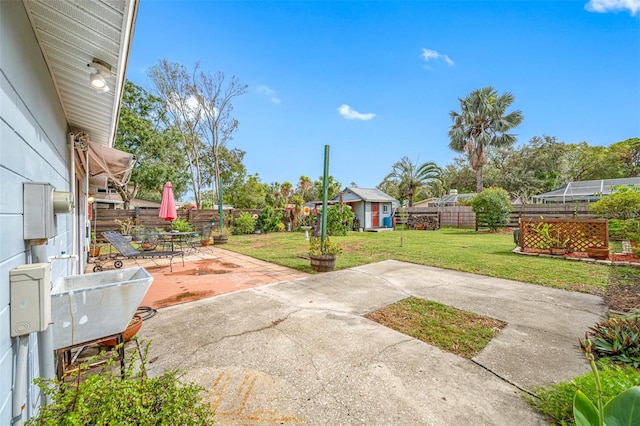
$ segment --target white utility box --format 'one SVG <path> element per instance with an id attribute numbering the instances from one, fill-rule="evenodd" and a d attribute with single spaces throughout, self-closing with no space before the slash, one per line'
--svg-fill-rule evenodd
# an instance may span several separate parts
<path id="1" fill-rule="evenodd" d="M 24 198 L 23 204 L 24 212 L 23 218 L 24 236 L 24 240 L 41 239 L 48 239 L 53 238 L 56 234 L 56 215 L 71 213 L 74 203 L 72 194 L 68 192 L 55 191 L 53 187 L 49 183 L 24 182 L 23 186 Z"/>
<path id="2" fill-rule="evenodd" d="M 36 264 L 26 264 L 10 270 L 10 297 L 11 337 L 19 336 L 46 330 L 51 320 L 51 284 L 50 280 L 51 268 L 51 263 L 40 263 Z"/>

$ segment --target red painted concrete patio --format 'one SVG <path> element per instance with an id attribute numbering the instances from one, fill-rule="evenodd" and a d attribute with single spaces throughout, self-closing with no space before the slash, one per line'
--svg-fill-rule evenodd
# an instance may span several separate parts
<path id="1" fill-rule="evenodd" d="M 138 266 L 145 267 L 154 278 L 153 282 L 142 301 L 140 306 L 149 306 L 156 309 L 231 292 L 268 284 L 304 277 L 309 274 L 269 263 L 219 248 L 209 246 L 190 250 L 185 255 L 185 262 L 184 266 L 179 258 L 175 258 L 173 262 L 173 271 L 170 270 L 168 259 L 147 259 L 127 260 L 123 261 L 123 268 Z M 104 264 L 104 270 L 113 269 L 113 262 Z M 92 270 L 94 264 L 88 264 L 87 272 Z"/>

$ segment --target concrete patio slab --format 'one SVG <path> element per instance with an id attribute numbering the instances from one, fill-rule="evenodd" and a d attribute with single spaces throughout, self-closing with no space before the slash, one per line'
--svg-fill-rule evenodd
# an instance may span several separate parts
<path id="1" fill-rule="evenodd" d="M 140 333 L 140 338 L 152 340 L 150 374 L 158 374 L 167 369 L 186 370 L 186 378 L 203 385 L 220 425 L 308 424 L 376 425 L 451 424 L 542 425 L 546 422 L 524 402 L 521 389 L 529 390 L 536 385 L 564 380 L 589 369 L 576 346 L 577 339 L 604 314 L 604 305 L 599 297 L 393 261 L 384 262 L 262 286 L 161 309 L 156 316 L 146 322 Z M 500 319 L 510 324 L 473 360 L 463 359 L 363 318 L 363 314 L 412 295 L 426 298 Z"/>

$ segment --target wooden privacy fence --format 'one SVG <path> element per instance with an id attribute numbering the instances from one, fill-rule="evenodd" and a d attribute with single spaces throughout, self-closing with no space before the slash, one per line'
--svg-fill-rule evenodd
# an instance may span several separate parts
<path id="1" fill-rule="evenodd" d="M 120 231 L 120 227 L 116 221 L 120 221 L 133 218 L 135 226 L 143 226 L 148 229 L 161 229 L 168 232 L 171 228 L 171 222 L 164 220 L 158 216 L 159 212 L 159 208 L 143 209 L 138 208 L 129 210 L 115 209 L 98 209 L 94 212 L 91 232 L 95 230 L 96 238 L 101 241 L 101 232 L 108 231 Z M 210 227 L 213 221 L 214 227 L 218 226 L 219 218 L 217 210 L 190 210 L 178 209 L 177 214 L 178 218 L 188 220 L 197 232 L 201 232 Z M 224 211 L 225 224 L 230 224 L 232 220 L 232 210 Z"/>
<path id="2" fill-rule="evenodd" d="M 548 239 L 537 230 L 540 224 L 549 224 L 549 233 L 555 238 L 565 243 L 568 251 L 583 252 L 588 248 L 593 247 L 608 247 L 608 222 L 604 219 L 555 219 L 523 218 L 521 221 L 521 245 L 522 249 L 538 249 L 548 245 Z"/>
<path id="3" fill-rule="evenodd" d="M 92 232 L 95 228 L 97 239 L 102 231 L 120 231 L 119 225 L 115 221 L 133 217 L 135 225 L 153 229 L 160 228 L 167 231 L 171 229 L 171 224 L 158 217 L 159 208 L 138 208 L 133 210 L 111 209 L 97 209 L 94 213 L 94 222 L 92 222 Z M 527 219 L 544 217 L 546 219 L 556 218 L 589 219 L 597 217 L 588 213 L 588 203 L 581 203 L 577 204 L 550 204 L 528 205 L 514 205 L 509 224 L 510 227 L 520 227 L 520 219 Z M 470 206 L 447 206 L 445 207 L 415 207 L 407 209 L 407 216 L 416 215 L 424 215 L 432 217 L 439 222 L 439 226 L 466 227 L 476 227 L 476 218 L 475 214 Z M 214 228 L 218 226 L 219 219 L 217 210 L 191 210 L 177 209 L 178 217 L 189 221 L 198 232 L 202 232 L 213 223 Z M 241 213 L 246 211 L 253 215 L 262 213 L 262 209 L 228 209 L 224 211 L 225 225 L 229 226 Z M 400 214 L 396 210 L 396 219 L 400 221 Z"/>
<path id="4" fill-rule="evenodd" d="M 516 204 L 512 206 L 512 210 L 508 227 L 519 227 L 521 218 L 543 217 L 546 218 L 579 218 L 589 219 L 598 217 L 588 213 L 588 203 L 580 203 L 576 204 Z M 440 226 L 467 227 L 474 227 L 477 225 L 476 220 L 476 216 L 471 206 L 444 206 L 442 207 L 413 207 L 407 209 L 408 215 L 417 214 L 429 214 L 438 215 L 440 219 Z"/>

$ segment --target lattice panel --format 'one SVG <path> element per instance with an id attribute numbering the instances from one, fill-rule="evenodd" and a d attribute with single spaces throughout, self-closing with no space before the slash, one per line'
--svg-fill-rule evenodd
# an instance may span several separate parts
<path id="1" fill-rule="evenodd" d="M 524 249 L 537 249 L 544 245 L 545 238 L 535 231 L 539 223 L 548 223 L 550 226 L 550 233 L 562 241 L 568 240 L 567 247 L 568 251 L 583 252 L 589 247 L 608 247 L 608 222 L 603 219 L 553 219 L 531 218 L 523 218 L 520 220 L 521 230 L 521 247 Z"/>

